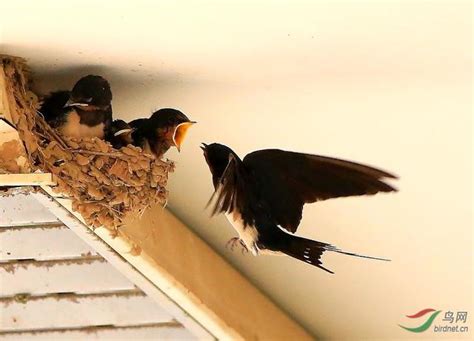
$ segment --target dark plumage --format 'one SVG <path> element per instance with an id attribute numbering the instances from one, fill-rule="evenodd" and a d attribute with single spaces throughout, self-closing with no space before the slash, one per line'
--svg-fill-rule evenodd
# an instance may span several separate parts
<path id="1" fill-rule="evenodd" d="M 384 182 L 384 178 L 397 178 L 393 175 L 378 169 L 348 161 L 322 156 L 290 152 L 275 149 L 261 150 L 248 154 L 242 161 L 229 147 L 215 143 L 202 147 L 213 178 L 215 203 L 213 214 L 224 213 L 239 234 L 240 241 L 255 254 L 269 252 L 276 252 L 285 254 L 331 272 L 322 266 L 320 258 L 324 251 L 333 251 L 355 256 L 378 259 L 342 251 L 328 244 L 291 235 L 296 231 L 301 219 L 304 204 L 332 198 L 371 194 L 396 191 L 394 187 Z"/>
<path id="2" fill-rule="evenodd" d="M 98 137 L 103 138 L 112 121 L 112 109 L 111 105 L 112 95 L 109 83 L 102 76 L 89 75 L 80 79 L 75 85 L 71 91 L 62 91 L 54 92 L 45 98 L 40 110 L 46 121 L 54 128 L 58 129 L 63 135 L 77 137 Z"/>
<path id="3" fill-rule="evenodd" d="M 132 133 L 133 129 L 131 128 L 129 124 L 122 120 L 118 119 L 113 121 L 109 128 L 105 137 L 106 140 L 111 143 L 114 148 L 119 149 L 130 144 L 133 144 Z"/>
<path id="4" fill-rule="evenodd" d="M 40 111 L 44 117 L 47 122 L 51 122 L 58 118 L 65 111 L 64 107 L 70 98 L 70 91 L 56 91 L 58 92 L 53 92 L 43 99 L 43 102 L 41 106 Z"/>
<path id="5" fill-rule="evenodd" d="M 181 111 L 169 108 L 165 108 L 154 112 L 150 118 L 146 119 L 139 119 L 129 122 L 130 127 L 133 129 L 132 134 L 132 142 L 135 146 L 139 146 L 146 152 L 154 154 L 157 158 L 161 158 L 166 151 L 172 146 L 176 147 L 179 151 L 187 133 L 188 128 L 196 122 L 192 121 L 185 115 Z"/>

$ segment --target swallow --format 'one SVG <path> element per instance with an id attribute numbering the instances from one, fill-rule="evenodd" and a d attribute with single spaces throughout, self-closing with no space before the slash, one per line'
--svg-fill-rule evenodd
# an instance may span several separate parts
<path id="1" fill-rule="evenodd" d="M 329 157 L 273 149 L 261 150 L 250 153 L 241 160 L 235 152 L 225 145 L 215 143 L 208 145 L 202 144 L 203 153 L 210 170 L 215 191 L 208 204 L 215 202 L 212 215 L 223 212 L 240 237 L 232 239 L 228 242 L 238 241 L 255 255 L 262 254 L 284 254 L 331 273 L 334 273 L 322 265 L 321 256 L 326 250 L 353 256 L 381 260 L 388 260 L 382 258 L 366 256 L 343 251 L 329 244 L 300 237 L 294 235 L 300 223 L 304 204 L 333 198 L 375 194 L 381 192 L 393 192 L 397 190 L 383 180 L 387 179 L 396 179 L 397 177 L 387 172 L 361 164 Z"/>
<path id="2" fill-rule="evenodd" d="M 179 152 L 190 127 L 197 122 L 191 120 L 179 110 L 168 108 L 164 108 L 153 113 L 149 119 L 143 118 L 132 121 L 128 123 L 132 130 L 131 136 L 133 145 L 141 147 L 143 151 L 154 155 L 159 159 L 167 152 L 169 148 L 175 146 Z"/>
<path id="3" fill-rule="evenodd" d="M 107 131 L 105 137 L 106 141 L 110 142 L 115 149 L 119 149 L 130 144 L 134 144 L 133 141 L 132 134 L 133 130 L 131 126 L 127 123 L 121 119 L 117 119 L 112 122 L 109 129 Z"/>
<path id="4" fill-rule="evenodd" d="M 95 137 L 104 138 L 106 132 L 109 128 L 112 121 L 112 93 L 108 81 L 101 76 L 89 75 L 82 78 L 76 83 L 71 91 L 62 91 L 54 92 L 45 98 L 41 107 L 40 112 L 48 123 L 62 134 L 66 136 L 79 137 Z"/>

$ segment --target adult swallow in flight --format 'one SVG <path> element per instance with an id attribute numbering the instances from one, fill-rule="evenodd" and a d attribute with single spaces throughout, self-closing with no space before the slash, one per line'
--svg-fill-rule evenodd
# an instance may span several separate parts
<path id="1" fill-rule="evenodd" d="M 168 108 L 164 108 L 153 113 L 150 118 L 146 119 L 142 118 L 129 122 L 129 126 L 133 129 L 132 134 L 132 138 L 133 144 L 140 147 L 146 152 L 154 154 L 157 158 L 161 158 L 168 149 L 173 146 L 180 150 L 189 128 L 197 122 L 191 120 L 179 110 Z"/>
<path id="2" fill-rule="evenodd" d="M 76 83 L 71 91 L 62 91 L 54 92 L 45 98 L 40 110 L 47 122 L 65 136 L 80 137 L 95 137 L 104 138 L 106 132 L 109 128 L 112 121 L 112 105 L 111 107 L 112 93 L 108 81 L 101 76 L 89 75 L 82 78 Z"/>
<path id="3" fill-rule="evenodd" d="M 340 250 L 329 244 L 292 235 L 297 229 L 301 219 L 304 204 L 332 198 L 375 194 L 379 192 L 391 192 L 397 190 L 383 180 L 386 178 L 396 179 L 396 176 L 381 170 L 360 164 L 329 157 L 271 149 L 255 151 L 247 155 L 242 161 L 235 152 L 225 145 L 214 143 L 209 145 L 203 144 L 204 155 L 211 172 L 215 191 L 210 201 L 215 200 L 213 214 L 224 213 L 240 236 L 233 241 L 238 241 L 254 254 L 285 254 L 329 272 L 334 273 L 322 266 L 321 255 L 327 250 L 354 256 L 383 260 L 385 259 L 360 255 Z"/>

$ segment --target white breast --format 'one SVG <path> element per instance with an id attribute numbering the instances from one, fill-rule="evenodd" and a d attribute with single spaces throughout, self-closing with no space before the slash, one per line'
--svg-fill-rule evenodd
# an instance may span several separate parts
<path id="1" fill-rule="evenodd" d="M 248 226 L 250 225 L 245 226 L 242 218 L 240 214 L 235 212 L 233 213 L 226 213 L 225 215 L 228 220 L 232 225 L 237 232 L 240 238 L 252 253 L 252 254 L 257 255 L 259 250 L 256 244 L 258 240 L 258 232 L 254 226 Z"/>
<path id="2" fill-rule="evenodd" d="M 73 110 L 69 115 L 66 123 L 62 125 L 59 129 L 61 133 L 66 136 L 75 137 L 96 137 L 103 138 L 104 134 L 104 124 L 102 123 L 92 127 L 90 127 L 84 124 L 80 124 L 80 118 L 78 114 Z"/>

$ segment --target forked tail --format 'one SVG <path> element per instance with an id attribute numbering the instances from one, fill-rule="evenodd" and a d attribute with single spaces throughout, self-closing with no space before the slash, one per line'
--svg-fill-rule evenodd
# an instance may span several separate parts
<path id="1" fill-rule="evenodd" d="M 286 242 L 284 246 L 280 251 L 287 255 L 317 267 L 330 273 L 333 274 L 334 272 L 322 266 L 321 256 L 324 252 L 329 251 L 335 252 L 351 256 L 384 261 L 391 261 L 387 259 L 369 256 L 348 252 L 341 250 L 329 244 L 304 238 L 292 235 L 286 234 Z"/>

